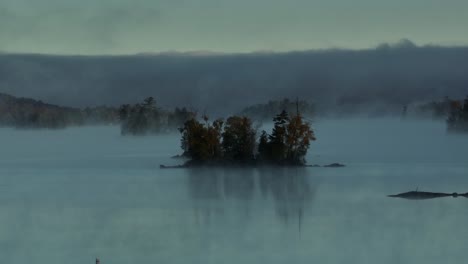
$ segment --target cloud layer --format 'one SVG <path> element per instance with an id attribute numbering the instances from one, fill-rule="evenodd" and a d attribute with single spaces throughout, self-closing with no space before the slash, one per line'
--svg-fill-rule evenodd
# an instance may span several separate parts
<path id="1" fill-rule="evenodd" d="M 285 51 L 337 47 L 350 48 L 369 48 L 379 43 L 407 37 L 421 44 L 431 43 L 453 45 L 468 44 L 466 33 L 468 2 L 457 0 L 438 1 L 416 0 L 357 0 L 353 1 L 333 0 L 236 0 L 135 0 L 131 2 L 123 0 L 78 1 L 64 0 L 2 0 L 0 4 L 0 51 L 26 53 L 99 55 L 104 54 L 131 54 L 141 52 L 185 51 L 206 50 L 221 52 L 248 52 L 262 50 Z"/>

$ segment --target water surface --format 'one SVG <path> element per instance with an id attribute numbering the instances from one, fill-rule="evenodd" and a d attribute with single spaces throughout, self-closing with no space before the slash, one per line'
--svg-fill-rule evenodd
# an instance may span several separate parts
<path id="1" fill-rule="evenodd" d="M 443 123 L 425 121 L 411 122 L 396 120 L 320 120 L 315 123 L 318 141 L 313 143 L 308 157 L 309 163 L 325 164 L 335 162 L 345 163 L 347 168 L 257 169 L 191 169 L 159 170 L 159 164 L 176 164 L 182 161 L 169 158 L 179 152 L 179 137 L 175 135 L 129 138 L 120 136 L 117 127 L 76 128 L 56 131 L 18 131 L 11 129 L 0 129 L 0 256 L 2 263 L 94 263 L 94 258 L 99 257 L 103 263 L 322 263 L 454 263 L 468 258 L 464 243 L 468 234 L 468 200 L 462 197 L 417 201 L 387 198 L 386 195 L 415 189 L 442 192 L 468 192 L 468 137 L 447 135 Z"/>

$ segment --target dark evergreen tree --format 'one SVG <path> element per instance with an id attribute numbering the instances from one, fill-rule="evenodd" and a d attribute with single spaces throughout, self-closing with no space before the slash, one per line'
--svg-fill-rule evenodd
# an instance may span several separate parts
<path id="1" fill-rule="evenodd" d="M 252 123 L 250 119 L 246 117 L 233 116 L 228 118 L 222 134 L 223 138 L 222 144 L 223 152 L 225 159 L 229 159 L 235 161 L 243 162 L 252 161 L 254 157 L 255 141 L 255 131 L 252 127 Z"/>
<path id="2" fill-rule="evenodd" d="M 267 162 L 271 160 L 271 155 L 270 146 L 268 140 L 268 134 L 263 130 L 260 137 L 258 147 L 258 152 L 257 159 L 261 162 Z"/>
<path id="3" fill-rule="evenodd" d="M 271 135 L 269 135 L 269 143 L 270 157 L 274 163 L 283 163 L 286 158 L 286 149 L 287 129 L 287 125 L 289 122 L 289 114 L 284 110 L 273 119 L 274 123 L 274 127 L 273 127 Z"/>

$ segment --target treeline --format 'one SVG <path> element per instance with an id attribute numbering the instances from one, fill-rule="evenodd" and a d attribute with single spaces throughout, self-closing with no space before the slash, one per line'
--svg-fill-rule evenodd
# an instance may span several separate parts
<path id="1" fill-rule="evenodd" d="M 26 98 L 19 98 L 6 94 L 0 94 L 0 125 L 3 126 L 19 128 L 41 128 L 58 129 L 70 126 L 79 126 L 89 124 L 112 124 L 118 122 L 117 110 L 109 107 L 103 107 L 87 108 L 83 110 L 77 108 L 65 107 L 50 104 L 37 100 Z"/>
<path id="2" fill-rule="evenodd" d="M 285 98 L 281 100 L 271 100 L 266 103 L 253 105 L 245 108 L 238 114 L 242 116 L 246 116 L 254 120 L 263 121 L 271 120 L 271 116 L 283 110 L 285 110 L 290 113 L 295 113 L 298 109 L 305 117 L 310 117 L 314 115 L 316 110 L 315 105 L 304 100 L 292 100 Z"/>
<path id="3" fill-rule="evenodd" d="M 133 104 L 135 105 L 125 104 L 119 108 L 119 116 L 121 123 L 121 135 L 137 135 L 156 134 L 166 132 L 177 131 L 186 121 L 195 117 L 195 112 L 187 110 L 186 108 L 177 108 L 172 112 L 166 111 L 156 105 L 156 100 L 152 97 L 148 97 L 140 104 Z"/>
<path id="4" fill-rule="evenodd" d="M 210 165 L 249 165 L 267 164 L 301 166 L 306 164 L 305 156 L 310 145 L 311 141 L 315 140 L 314 133 L 309 123 L 305 122 L 299 113 L 291 117 L 284 109 L 283 111 L 274 118 L 274 126 L 270 134 L 263 130 L 257 142 L 257 132 L 250 118 L 243 116 L 231 116 L 225 121 L 220 118 L 210 123 L 206 115 L 201 122 L 194 118 L 188 120 L 180 130 L 182 135 L 181 142 L 181 147 L 184 151 L 184 155 L 190 159 L 185 166 Z"/>
<path id="5" fill-rule="evenodd" d="M 459 132 L 468 133 L 468 96 L 467 96 L 464 101 L 452 101 L 450 107 L 450 112 L 449 116 L 447 120 L 447 125 L 448 131 L 453 132 Z"/>
<path id="6" fill-rule="evenodd" d="M 468 133 L 468 96 L 463 100 L 452 99 L 447 97 L 440 101 L 433 101 L 428 103 L 417 105 L 415 108 L 414 114 L 418 117 L 428 117 L 436 119 L 446 120 L 447 126 L 447 130 L 450 132 L 461 132 Z"/>
<path id="7" fill-rule="evenodd" d="M 123 135 L 139 135 L 152 134 L 171 131 L 176 131 L 188 120 L 195 117 L 195 113 L 184 108 L 177 108 L 173 111 L 167 111 L 157 107 L 154 98 L 150 97 L 146 98 L 143 103 L 134 105 L 124 104 L 120 108 L 104 106 L 88 107 L 83 109 L 59 106 L 28 98 L 20 98 L 5 94 L 0 94 L 0 126 L 7 127 L 13 127 L 22 129 L 37 128 L 60 129 L 72 126 L 97 125 L 121 125 L 121 131 Z"/>
<path id="8" fill-rule="evenodd" d="M 447 119 L 451 111 L 452 104 L 458 100 L 450 99 L 449 97 L 445 97 L 443 100 L 437 101 L 432 101 L 430 102 L 417 105 L 416 106 L 414 110 L 414 114 L 419 117 L 423 117 L 435 119 Z"/>

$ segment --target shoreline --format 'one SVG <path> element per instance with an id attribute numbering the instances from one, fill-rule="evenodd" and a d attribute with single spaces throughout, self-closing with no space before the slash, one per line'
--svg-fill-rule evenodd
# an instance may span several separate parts
<path id="1" fill-rule="evenodd" d="M 342 168 L 347 166 L 340 163 L 333 163 L 325 165 L 320 165 L 316 164 L 312 165 L 289 165 L 267 164 L 237 164 L 192 164 L 170 165 L 165 165 L 161 164 L 159 169 L 180 169 L 203 168 L 256 168 L 267 167 L 290 168 Z"/>

